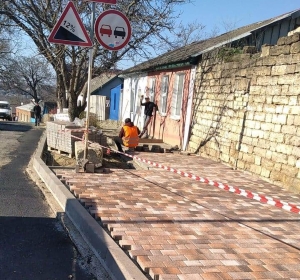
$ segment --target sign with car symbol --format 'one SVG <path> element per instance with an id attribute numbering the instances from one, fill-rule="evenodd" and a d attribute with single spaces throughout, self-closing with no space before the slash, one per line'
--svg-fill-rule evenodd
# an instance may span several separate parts
<path id="1" fill-rule="evenodd" d="M 130 39 L 131 35 L 131 26 L 129 21 L 127 17 L 122 13 L 116 10 L 107 10 L 100 14 L 100 16 L 96 19 L 95 26 L 95 35 L 99 43 L 106 49 L 110 50 L 115 51 L 119 50 L 125 46 L 126 46 Z"/>

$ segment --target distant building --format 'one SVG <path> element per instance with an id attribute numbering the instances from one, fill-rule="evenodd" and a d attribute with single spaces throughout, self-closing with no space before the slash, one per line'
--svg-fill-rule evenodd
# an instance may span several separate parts
<path id="1" fill-rule="evenodd" d="M 34 122 L 33 110 L 34 104 L 32 103 L 28 103 L 30 104 L 27 104 L 16 107 L 16 117 L 18 121 L 25 122 Z"/>

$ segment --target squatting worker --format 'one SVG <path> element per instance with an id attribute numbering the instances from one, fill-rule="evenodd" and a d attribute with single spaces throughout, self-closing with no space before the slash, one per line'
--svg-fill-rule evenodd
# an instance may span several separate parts
<path id="1" fill-rule="evenodd" d="M 114 140 L 118 148 L 118 149 L 119 152 L 123 152 L 122 145 L 129 148 L 134 148 L 137 146 L 138 146 L 139 141 L 139 137 L 140 131 L 138 127 L 134 125 L 130 118 L 126 118 L 125 121 L 125 122 L 119 133 L 119 137 L 115 137 Z"/>
<path id="2" fill-rule="evenodd" d="M 138 136 L 140 136 L 140 138 L 145 134 L 147 135 L 144 137 L 148 138 L 148 126 L 150 122 L 153 115 L 158 109 L 157 105 L 153 102 L 152 101 L 151 102 L 149 97 L 145 97 L 145 101 L 144 103 L 142 102 L 144 97 L 142 94 L 140 100 L 140 105 L 145 107 L 144 110 L 144 124 L 142 133 Z"/>

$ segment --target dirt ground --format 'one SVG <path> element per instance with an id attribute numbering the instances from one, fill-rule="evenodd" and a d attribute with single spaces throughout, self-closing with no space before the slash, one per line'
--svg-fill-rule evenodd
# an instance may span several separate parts
<path id="1" fill-rule="evenodd" d="M 71 158 L 67 155 L 65 154 L 60 154 L 56 151 L 46 151 L 46 164 L 49 166 L 60 166 L 71 167 L 75 167 L 77 163 L 75 157 Z M 130 159 L 126 160 L 126 159 L 115 154 L 109 154 L 111 155 L 104 154 L 103 159 L 103 166 L 101 167 L 108 168 L 128 169 L 132 168 L 131 160 Z"/>
<path id="2" fill-rule="evenodd" d="M 56 166 L 75 167 L 77 163 L 75 157 L 70 158 L 68 154 L 60 154 L 54 150 L 49 151 L 47 150 L 44 155 L 47 166 Z M 129 169 L 133 168 L 132 162 L 131 158 L 126 159 L 126 157 L 121 157 L 114 153 L 108 154 L 104 153 L 103 160 L 103 168 L 110 168 Z M 118 121 L 108 120 L 103 121 L 98 121 L 97 125 L 98 129 L 101 129 L 105 135 L 117 135 L 119 131 L 122 126 L 122 122 Z"/>

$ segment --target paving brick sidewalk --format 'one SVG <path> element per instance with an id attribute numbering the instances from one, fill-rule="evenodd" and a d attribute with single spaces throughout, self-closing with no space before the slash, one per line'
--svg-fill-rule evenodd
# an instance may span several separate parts
<path id="1" fill-rule="evenodd" d="M 158 168 L 148 170 L 113 170 L 108 174 L 75 173 L 71 170 L 55 170 L 57 175 L 86 207 L 88 211 L 108 229 L 111 235 L 120 245 L 138 264 L 143 271 L 154 280 L 181 279 L 300 279 L 300 215 L 235 194 Z M 136 153 L 136 155 L 158 163 L 216 181 L 299 205 L 300 196 L 282 189 L 255 177 L 210 160 L 199 157 L 173 154 Z"/>

